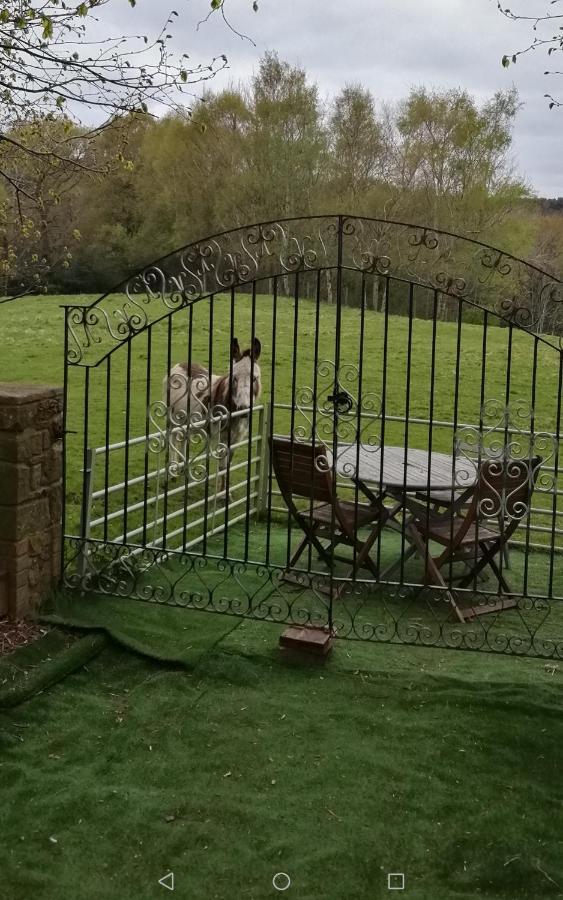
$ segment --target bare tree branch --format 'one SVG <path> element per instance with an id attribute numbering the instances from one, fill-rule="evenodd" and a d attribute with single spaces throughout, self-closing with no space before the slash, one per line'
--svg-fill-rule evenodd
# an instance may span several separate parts
<path id="1" fill-rule="evenodd" d="M 495 0 L 498 9 L 503 16 L 512 21 L 530 22 L 532 30 L 535 34 L 532 41 L 526 46 L 502 57 L 502 64 L 505 68 L 516 63 L 519 57 L 539 49 L 544 50 L 549 58 L 555 53 L 563 53 L 563 12 L 551 12 L 547 7 L 543 15 L 531 15 L 523 12 L 519 12 L 507 7 L 503 7 L 500 0 Z M 556 98 L 551 93 L 547 93 L 543 96 L 548 99 L 550 109 L 563 106 L 563 101 Z M 560 9 L 563 0 L 545 0 L 548 7 Z M 549 69 L 543 72 L 547 76 L 561 76 L 562 72 L 554 69 Z M 543 31 L 544 27 L 552 30 L 546 34 Z M 556 29 L 554 34 L 552 29 Z M 538 30 L 542 30 L 541 35 Z"/>
<path id="2" fill-rule="evenodd" d="M 151 36 L 143 34 L 112 35 L 95 40 L 91 26 L 103 26 L 103 10 L 117 0 L 5 0 L 0 6 L 0 279 L 16 279 L 18 247 L 22 239 L 21 230 L 25 227 L 26 237 L 44 228 L 42 186 L 49 172 L 54 173 L 65 191 L 73 172 L 90 176 L 103 175 L 111 164 L 128 163 L 119 148 L 112 159 L 97 160 L 98 138 L 107 127 L 122 127 L 125 146 L 127 128 L 138 114 L 147 116 L 166 108 L 190 116 L 194 85 L 209 80 L 229 64 L 224 54 L 216 55 L 205 64 L 192 65 L 187 53 L 174 53 L 171 48 L 174 24 L 180 16 L 175 9 L 163 17 L 162 26 Z M 227 28 L 244 38 L 225 16 L 225 0 L 210 0 L 210 15 L 219 11 Z M 35 253 L 28 253 L 21 261 L 26 275 L 37 261 Z M 87 129 L 82 126 L 82 118 L 95 120 Z M 15 290 L 16 297 L 29 293 L 27 287 Z M 129 0 L 130 7 L 135 7 L 137 0 Z M 35 278 L 31 290 L 38 290 Z M 26 156 L 34 165 L 24 164 Z"/>

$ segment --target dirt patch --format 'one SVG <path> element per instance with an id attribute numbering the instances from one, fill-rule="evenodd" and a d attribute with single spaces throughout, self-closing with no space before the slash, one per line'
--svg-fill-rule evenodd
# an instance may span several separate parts
<path id="1" fill-rule="evenodd" d="M 50 630 L 49 626 L 43 625 L 39 623 L 27 620 L 23 620 L 9 621 L 7 617 L 0 617 L 0 657 L 5 656 L 24 646 L 25 646 L 42 637 Z"/>

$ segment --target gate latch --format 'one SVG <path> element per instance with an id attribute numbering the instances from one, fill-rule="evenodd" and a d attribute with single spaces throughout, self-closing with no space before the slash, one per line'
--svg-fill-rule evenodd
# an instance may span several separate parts
<path id="1" fill-rule="evenodd" d="M 344 414 L 349 413 L 352 409 L 354 401 L 350 394 L 346 391 L 342 389 L 338 389 L 333 395 L 328 396 L 328 401 L 333 403 L 337 412 L 340 414 Z"/>

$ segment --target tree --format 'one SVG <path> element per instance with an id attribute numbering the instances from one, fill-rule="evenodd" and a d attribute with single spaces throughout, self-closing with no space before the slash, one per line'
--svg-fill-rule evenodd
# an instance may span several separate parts
<path id="1" fill-rule="evenodd" d="M 546 5 L 544 14 L 535 15 L 525 14 L 502 6 L 500 0 L 496 0 L 499 11 L 509 20 L 529 22 L 534 35 L 530 43 L 518 51 L 502 56 L 502 65 L 506 67 L 517 62 L 519 57 L 532 51 L 544 50 L 549 60 L 555 54 L 561 54 L 563 50 L 563 12 L 551 11 L 556 7 L 561 10 L 562 0 L 544 0 Z M 550 93 L 543 95 L 548 99 L 550 109 L 563 106 L 563 100 L 557 99 Z M 544 74 L 550 76 L 559 76 L 563 73 L 556 68 L 545 70 Z"/>
<path id="2" fill-rule="evenodd" d="M 480 108 L 466 92 L 460 90 L 430 91 L 423 88 L 413 91 L 396 109 L 391 131 L 394 160 L 393 177 L 401 192 L 409 191 L 412 211 L 413 201 L 420 208 L 419 216 L 431 224 L 453 231 L 463 230 L 470 237 L 481 236 L 503 220 L 517 202 L 527 195 L 526 187 L 515 177 L 510 155 L 513 123 L 519 106 L 516 91 L 499 92 Z"/>
<path id="3" fill-rule="evenodd" d="M 124 162 L 123 146 L 117 146 L 115 158 L 100 160 L 96 155 L 97 137 L 110 123 L 129 122 L 132 114 L 150 112 L 152 108 L 173 108 L 189 114 L 184 105 L 193 84 L 209 79 L 228 64 L 226 56 L 221 53 L 204 65 L 190 66 L 188 54 L 175 55 L 169 50 L 173 24 L 178 15 L 175 10 L 165 17 L 162 28 L 153 36 L 111 36 L 93 40 L 89 25 L 112 0 L 86 0 L 70 5 L 59 0 L 7 0 L 0 11 L 0 180 L 3 184 L 0 219 L 13 229 L 19 221 L 20 238 L 26 231 L 38 231 L 42 218 L 42 197 L 31 192 L 28 180 L 22 176 L 22 166 L 11 164 L 23 154 L 58 173 L 79 171 L 106 175 L 110 165 Z M 5 241 L 0 243 L 0 271 L 17 268 L 17 242 L 4 235 Z M 210 13 L 220 13 L 232 29 L 225 15 L 225 0 L 210 0 Z M 24 279 L 18 290 L 20 294 L 37 288 L 34 275 L 29 283 Z M 22 199 L 36 205 L 35 215 L 22 213 Z M 84 117 L 95 120 L 95 125 L 81 126 Z M 137 0 L 128 0 L 132 8 Z"/>
<path id="4" fill-rule="evenodd" d="M 280 60 L 276 53 L 267 53 L 260 61 L 259 70 L 252 82 L 250 105 L 252 112 L 252 122 L 248 138 L 249 163 L 243 188 L 252 199 L 251 207 L 253 219 L 311 213 L 314 204 L 325 146 L 325 135 L 316 85 L 308 83 L 305 70 Z"/>
<path id="5" fill-rule="evenodd" d="M 328 125 L 331 159 L 331 171 L 335 194 L 339 201 L 346 207 L 349 201 L 355 209 L 357 204 L 364 199 L 375 178 L 383 176 L 385 167 L 384 152 L 383 128 L 376 115 L 374 99 L 371 93 L 360 85 L 346 85 L 335 99 L 330 113 Z"/>

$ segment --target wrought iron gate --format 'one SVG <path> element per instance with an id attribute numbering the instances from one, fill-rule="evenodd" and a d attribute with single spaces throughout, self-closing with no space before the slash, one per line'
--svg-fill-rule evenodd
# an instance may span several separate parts
<path id="1" fill-rule="evenodd" d="M 277 221 L 236 229 L 190 245 L 152 264 L 90 305 L 65 308 L 65 552 L 63 581 L 69 588 L 276 621 L 325 626 L 341 637 L 560 657 L 563 653 L 563 484 L 559 473 L 562 382 L 562 281 L 506 253 L 458 236 L 410 224 L 339 215 Z M 371 531 L 368 565 L 354 567 L 366 538 L 350 545 L 345 563 L 330 545 L 328 555 L 310 542 L 294 563 L 295 547 L 304 537 L 298 513 L 318 503 L 314 496 L 288 499 L 272 465 L 271 446 L 283 437 L 290 448 L 322 446 L 332 494 L 350 513 L 354 534 L 360 534 L 359 509 L 379 507 L 380 524 Z M 437 581 L 432 575 L 430 524 L 445 514 L 450 540 L 477 496 L 475 487 L 492 466 L 516 465 L 528 488 L 514 500 L 511 483 L 495 489 L 499 504 L 479 507 L 469 554 L 462 564 L 449 559 Z M 494 554 L 492 578 L 484 579 L 485 530 L 510 534 Z M 327 523 L 333 536 L 342 532 L 334 502 Z M 424 553 L 414 538 L 424 536 Z"/>

